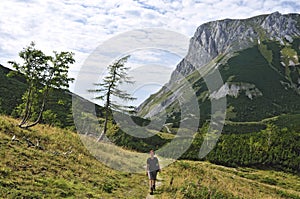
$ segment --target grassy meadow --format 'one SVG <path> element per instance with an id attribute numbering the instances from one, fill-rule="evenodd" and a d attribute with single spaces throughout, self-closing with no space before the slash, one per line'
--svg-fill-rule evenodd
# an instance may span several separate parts
<path id="1" fill-rule="evenodd" d="M 22 130 L 16 126 L 17 121 L 11 118 L 4 116 L 0 116 L 0 144 L 1 148 L 0 153 L 0 198 L 104 198 L 144 198 L 147 194 L 147 180 L 144 175 L 116 171 L 104 165 L 91 155 L 89 151 L 82 144 L 79 137 L 76 133 L 66 130 L 50 127 L 47 125 L 39 125 L 29 130 Z M 24 136 L 29 140 L 35 144 L 39 141 L 40 147 L 29 147 Z M 16 138 L 12 141 L 14 134 Z"/>
<path id="2" fill-rule="evenodd" d="M 20 129 L 16 125 L 18 121 L 6 116 L 0 116 L 0 133 L 1 139 L 0 144 L 1 148 L 0 155 L 0 198 L 134 198 L 145 198 L 148 193 L 147 178 L 144 173 L 136 173 L 121 171 L 125 170 L 134 172 L 143 170 L 142 162 L 147 158 L 145 154 L 127 150 L 108 143 L 98 143 L 87 137 L 80 139 L 79 135 L 70 131 L 44 125 L 39 125 L 29 130 Z M 271 170 L 260 170 L 249 168 L 231 168 L 212 164 L 208 162 L 180 160 L 163 168 L 158 177 L 162 184 L 155 193 L 154 198 L 239 198 L 300 198 L 300 176 Z M 114 165 L 118 163 L 123 166 L 117 170 L 109 168 L 95 158 L 102 157 L 101 161 Z M 159 157 L 163 166 L 168 164 L 170 160 Z M 91 153 L 85 148 L 83 144 L 92 144 Z M 27 138 L 34 144 L 39 146 L 28 146 Z"/>

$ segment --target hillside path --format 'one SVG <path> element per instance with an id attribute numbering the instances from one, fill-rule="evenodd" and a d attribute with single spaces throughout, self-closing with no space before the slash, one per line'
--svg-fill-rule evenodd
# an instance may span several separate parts
<path id="1" fill-rule="evenodd" d="M 158 191 L 154 191 L 154 195 L 150 195 L 150 193 L 148 193 L 148 196 L 147 194 L 146 199 L 152 199 L 156 198 L 155 195 L 159 195 L 160 194 L 156 192 Z M 157 179 L 156 183 L 156 187 L 160 187 L 162 184 L 163 179 L 162 178 L 158 178 L 160 179 Z"/>

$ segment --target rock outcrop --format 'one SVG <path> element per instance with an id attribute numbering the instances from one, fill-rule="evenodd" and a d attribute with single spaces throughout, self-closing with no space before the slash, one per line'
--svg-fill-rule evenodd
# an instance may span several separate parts
<path id="1" fill-rule="evenodd" d="M 184 77 L 186 77 L 202 67 L 210 63 L 219 56 L 224 55 L 230 58 L 235 53 L 260 44 L 265 41 L 278 41 L 283 44 L 286 42 L 293 42 L 293 39 L 300 37 L 300 14 L 287 14 L 283 15 L 277 12 L 267 15 L 262 15 L 246 19 L 227 19 L 209 22 L 198 27 L 194 35 L 190 40 L 189 49 L 187 54 L 183 60 L 178 64 L 174 72 L 172 73 L 170 81 L 153 97 L 142 103 L 138 109 L 142 116 L 151 117 L 159 113 L 168 106 L 173 103 L 174 97 L 171 96 L 158 105 L 151 106 L 151 112 L 148 105 L 152 104 L 157 104 L 157 99 L 161 98 L 168 92 L 168 88 L 170 88 Z M 243 88 L 239 84 L 239 90 L 245 90 L 247 97 L 251 99 L 254 97 L 264 95 L 260 91 L 254 88 Z M 233 92 L 235 88 L 233 85 L 225 85 L 223 94 L 229 94 Z M 212 67 L 218 67 L 218 64 L 212 64 Z M 215 96 L 219 93 L 215 90 Z"/>

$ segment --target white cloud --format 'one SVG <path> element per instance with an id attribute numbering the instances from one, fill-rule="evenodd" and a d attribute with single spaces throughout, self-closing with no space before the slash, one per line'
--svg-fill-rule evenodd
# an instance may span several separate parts
<path id="1" fill-rule="evenodd" d="M 130 56 L 129 63 L 138 64 L 139 66 L 141 65 L 145 65 L 154 64 L 166 66 L 170 68 L 174 69 L 176 65 L 183 57 L 180 56 L 167 51 L 156 49 L 145 49 L 143 50 L 137 50 L 131 53 L 130 52 Z"/>
<path id="2" fill-rule="evenodd" d="M 0 63 L 4 65 L 8 66 L 7 61 L 17 59 L 20 50 L 32 41 L 36 41 L 37 47 L 47 52 L 65 50 L 75 52 L 76 65 L 72 69 L 74 74 L 79 70 L 84 61 L 93 50 L 100 44 L 119 33 L 139 28 L 166 28 L 187 35 L 188 37 L 192 36 L 197 27 L 203 23 L 213 20 L 228 18 L 246 18 L 260 14 L 270 13 L 276 11 L 283 13 L 299 12 L 300 8 L 300 4 L 298 0 L 272 0 L 256 1 L 234 0 L 203 0 L 199 1 L 189 0 L 119 0 L 101 1 L 89 0 L 85 1 L 77 0 L 65 0 L 61 1 L 47 0 L 40 1 L 36 0 L 2 0 L 0 6 Z M 150 59 L 149 54 L 144 58 Z"/>

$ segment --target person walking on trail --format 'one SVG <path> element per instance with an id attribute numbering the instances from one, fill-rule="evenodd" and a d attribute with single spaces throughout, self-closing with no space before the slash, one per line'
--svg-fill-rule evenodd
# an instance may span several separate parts
<path id="1" fill-rule="evenodd" d="M 157 176 L 157 173 L 161 171 L 159 163 L 158 158 L 154 156 L 155 154 L 154 150 L 150 150 L 150 157 L 147 159 L 146 172 L 147 170 L 146 174 L 149 178 L 150 191 L 150 195 L 153 195 L 153 191 L 155 190 L 155 184 Z"/>

